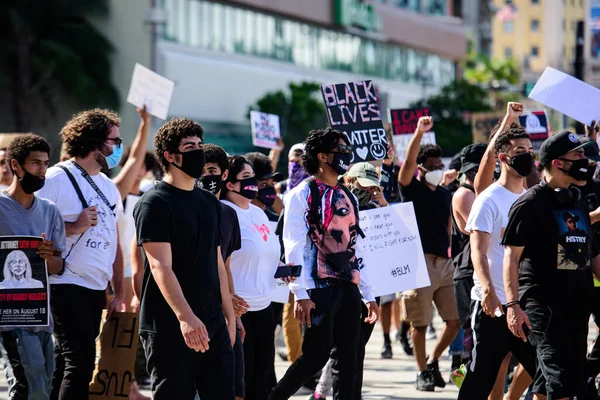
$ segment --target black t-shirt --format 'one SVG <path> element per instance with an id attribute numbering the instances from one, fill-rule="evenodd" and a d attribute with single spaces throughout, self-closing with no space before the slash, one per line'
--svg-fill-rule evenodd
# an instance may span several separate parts
<path id="1" fill-rule="evenodd" d="M 424 253 L 447 258 L 449 243 L 448 226 L 451 214 L 450 210 L 451 206 L 451 194 L 447 189 L 439 185 L 433 191 L 425 184 L 413 177 L 411 182 L 407 187 L 401 186 L 400 190 L 403 202 L 413 202 L 415 212 L 420 235 Z"/>
<path id="2" fill-rule="evenodd" d="M 455 269 L 454 274 L 454 279 L 457 280 L 472 277 L 474 270 L 470 255 L 471 255 L 470 243 L 469 236 L 460 231 L 457 224 L 453 213 L 451 213 L 452 220 L 451 243 L 451 255 Z M 474 192 L 474 188 L 467 184 L 463 184 L 460 186 Z"/>
<path id="3" fill-rule="evenodd" d="M 549 304 L 571 304 L 579 306 L 589 305 L 593 296 L 593 281 L 590 260 L 598 254 L 598 248 L 591 232 L 588 212 L 583 201 L 572 203 L 560 203 L 549 186 L 536 185 L 517 200 L 513 205 L 509 214 L 509 219 L 503 240 L 504 245 L 524 247 L 519 270 L 519 293 L 522 300 L 534 300 Z"/>
<path id="4" fill-rule="evenodd" d="M 595 211 L 600 205 L 600 181 L 593 179 L 588 181 L 586 185 L 580 188 L 582 195 L 582 199 L 586 205 L 589 212 Z M 597 222 L 592 225 L 593 232 L 597 243 L 600 243 L 600 222 Z"/>
<path id="5" fill-rule="evenodd" d="M 278 222 L 280 216 L 271 209 L 267 207 L 264 211 L 267 216 L 269 221 L 272 222 Z"/>
<path id="6" fill-rule="evenodd" d="M 233 252 L 241 248 L 241 239 L 240 228 L 237 214 L 233 208 L 219 201 L 221 208 L 221 225 L 220 223 L 221 235 L 220 242 L 222 257 L 224 262 L 230 257 Z"/>
<path id="7" fill-rule="evenodd" d="M 170 243 L 172 255 L 172 269 L 177 278 L 187 302 L 196 316 L 205 324 L 210 336 L 224 321 L 221 306 L 217 248 L 220 244 L 221 205 L 216 197 L 210 192 L 197 188 L 192 191 L 181 190 L 161 180 L 140 198 L 134 210 L 138 245 L 145 243 Z M 140 317 L 140 331 L 172 335 L 181 335 L 178 320 L 162 294 L 150 270 L 148 260 L 144 251 L 144 271 Z"/>

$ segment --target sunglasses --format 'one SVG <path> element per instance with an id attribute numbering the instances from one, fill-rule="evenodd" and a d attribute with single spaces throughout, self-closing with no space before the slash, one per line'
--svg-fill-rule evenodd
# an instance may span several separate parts
<path id="1" fill-rule="evenodd" d="M 120 138 L 108 138 L 105 140 L 112 141 L 118 146 L 122 144 L 123 140 Z"/>
<path id="2" fill-rule="evenodd" d="M 444 170 L 445 166 L 444 164 L 441 164 L 437 166 L 426 166 L 422 164 L 420 164 L 419 167 L 420 168 L 424 170 L 429 172 L 439 170 Z"/>
<path id="3" fill-rule="evenodd" d="M 330 149 L 330 152 L 334 152 L 332 150 L 338 149 L 338 152 L 343 153 L 351 153 L 353 149 L 353 146 L 351 145 L 338 144 Z"/>

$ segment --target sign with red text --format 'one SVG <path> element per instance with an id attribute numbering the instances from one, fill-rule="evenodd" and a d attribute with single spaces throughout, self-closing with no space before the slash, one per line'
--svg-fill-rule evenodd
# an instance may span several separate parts
<path id="1" fill-rule="evenodd" d="M 274 114 L 270 114 L 252 110 L 250 113 L 251 120 L 252 136 L 254 146 L 272 149 L 278 148 L 278 142 L 280 138 L 280 123 L 279 116 Z"/>
<path id="2" fill-rule="evenodd" d="M 34 327 L 49 326 L 49 292 L 47 268 L 46 261 L 37 254 L 37 249 L 42 241 L 42 237 L 26 236 L 0 236 L 0 264 L 2 268 L 0 278 L 0 327 Z"/>
<path id="3" fill-rule="evenodd" d="M 386 156 L 388 143 L 382 121 L 381 114 L 373 82 L 369 80 L 349 83 L 322 85 L 321 88 L 331 128 L 344 132 L 353 148 L 351 164 L 366 161 L 371 162 L 383 160 Z"/>
<path id="4" fill-rule="evenodd" d="M 392 126 L 393 140 L 397 156 L 399 160 L 403 160 L 409 143 L 415 132 L 419 119 L 424 116 L 431 116 L 431 109 L 426 107 L 421 108 L 401 109 L 390 109 L 389 112 Z M 425 132 L 421 141 L 421 145 L 426 144 L 436 144 L 435 134 L 432 130 L 428 132 Z"/>

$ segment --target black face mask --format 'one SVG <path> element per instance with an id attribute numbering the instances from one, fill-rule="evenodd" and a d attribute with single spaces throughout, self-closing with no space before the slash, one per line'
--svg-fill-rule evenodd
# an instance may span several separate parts
<path id="1" fill-rule="evenodd" d="M 253 177 L 240 180 L 232 181 L 232 183 L 236 182 L 240 182 L 240 191 L 232 191 L 250 200 L 254 200 L 258 194 L 258 183 L 255 177 Z"/>
<path id="2" fill-rule="evenodd" d="M 507 164 L 514 169 L 520 176 L 525 177 L 530 175 L 535 165 L 535 160 L 533 156 L 529 153 L 524 153 L 512 157 L 508 156 L 510 159 L 510 163 Z"/>
<path id="3" fill-rule="evenodd" d="M 32 194 L 40 189 L 44 186 L 45 182 L 45 177 L 40 178 L 28 172 L 23 168 L 24 173 L 24 177 L 18 179 L 19 183 L 20 183 L 21 187 L 26 194 Z"/>
<path id="4" fill-rule="evenodd" d="M 336 152 L 330 154 L 334 154 L 334 156 L 331 164 L 328 164 L 338 175 L 342 175 L 346 173 L 350 166 L 350 162 L 352 158 L 352 153 L 344 153 Z"/>
<path id="5" fill-rule="evenodd" d="M 586 158 L 575 160 L 568 160 L 560 158 L 558 160 L 567 161 L 572 164 L 568 171 L 564 169 L 560 168 L 560 170 L 573 178 L 578 181 L 586 180 L 587 175 L 590 168 L 588 166 L 588 159 Z"/>
<path id="6" fill-rule="evenodd" d="M 592 181 L 594 177 L 596 171 L 597 165 L 588 165 L 588 172 L 587 172 L 585 180 L 588 181 Z"/>
<path id="7" fill-rule="evenodd" d="M 273 205 L 274 202 L 277 195 L 274 187 L 265 187 L 267 188 L 260 189 L 258 192 L 257 199 L 262 202 L 265 206 L 269 207 Z"/>
<path id="8" fill-rule="evenodd" d="M 202 175 L 206 160 L 205 154 L 203 149 L 193 150 L 194 151 L 183 152 L 179 153 L 182 157 L 182 165 L 178 167 L 175 163 L 171 163 L 171 164 L 189 176 L 195 179 L 199 179 Z"/>
<path id="9" fill-rule="evenodd" d="M 221 189 L 222 179 L 220 175 L 206 175 L 201 178 L 200 181 L 202 184 L 203 189 L 207 190 L 211 192 L 216 195 Z"/>

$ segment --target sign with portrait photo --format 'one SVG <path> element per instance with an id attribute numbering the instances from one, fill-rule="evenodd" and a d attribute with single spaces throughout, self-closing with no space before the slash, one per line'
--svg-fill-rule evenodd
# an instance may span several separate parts
<path id="1" fill-rule="evenodd" d="M 549 125 L 546 110 L 542 109 L 543 110 L 535 110 L 526 112 L 519 116 L 519 124 L 523 127 L 530 136 L 531 141 L 535 151 L 539 152 L 541 145 L 549 136 Z"/>
<path id="2" fill-rule="evenodd" d="M 349 83 L 322 85 L 321 89 L 327 112 L 328 118 L 331 128 L 344 132 L 353 148 L 351 164 L 361 162 L 375 162 L 383 160 L 386 156 L 388 143 L 373 82 L 369 80 Z"/>
<path id="3" fill-rule="evenodd" d="M 37 250 L 43 239 L 39 237 L 29 236 L 0 236 L 0 264 L 1 268 L 0 283 L 0 327 L 23 327 L 48 326 L 49 322 L 48 314 L 49 308 L 48 278 L 46 261 L 37 254 Z"/>

